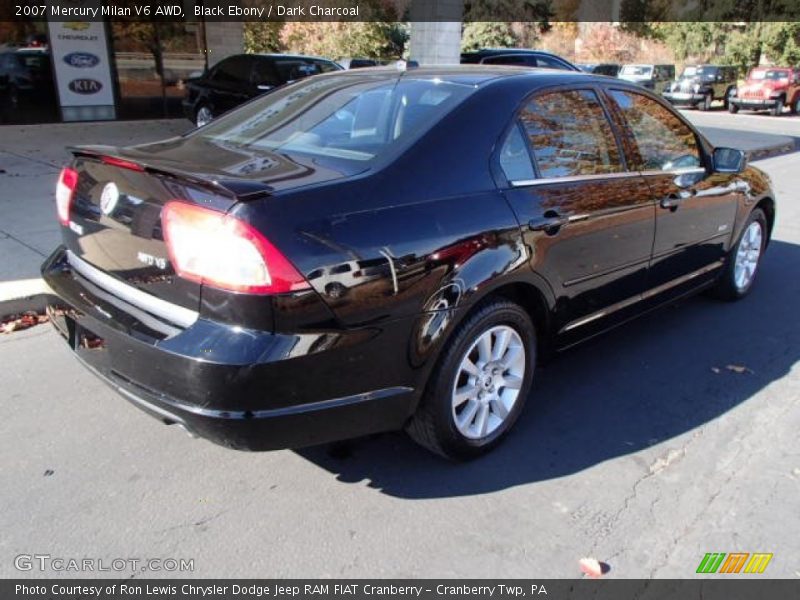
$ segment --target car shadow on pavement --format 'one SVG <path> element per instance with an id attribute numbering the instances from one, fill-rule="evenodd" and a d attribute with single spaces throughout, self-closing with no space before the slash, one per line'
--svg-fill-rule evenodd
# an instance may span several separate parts
<path id="1" fill-rule="evenodd" d="M 334 474 L 339 481 L 350 483 L 364 482 L 390 496 L 405 498 L 431 498 L 479 494 L 573 474 L 610 459 L 629 455 L 703 426 L 746 402 L 770 383 L 785 376 L 800 356 L 800 246 L 774 240 L 768 249 L 755 287 L 746 299 L 733 303 L 720 302 L 702 295 L 661 310 L 567 352 L 537 371 L 535 386 L 525 410 L 509 438 L 489 455 L 468 463 L 454 464 L 427 453 L 400 433 L 373 436 L 336 446 L 322 446 L 297 451 L 300 455 Z"/>

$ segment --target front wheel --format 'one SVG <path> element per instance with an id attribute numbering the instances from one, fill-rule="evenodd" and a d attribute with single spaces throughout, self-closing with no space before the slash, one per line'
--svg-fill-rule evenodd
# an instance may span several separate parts
<path id="1" fill-rule="evenodd" d="M 773 106 L 770 110 L 770 114 L 773 116 L 779 116 L 782 114 L 784 106 L 784 102 L 782 98 L 778 98 Z"/>
<path id="2" fill-rule="evenodd" d="M 728 102 L 727 108 L 729 113 L 734 114 L 738 113 L 739 109 L 739 107 L 735 104 L 729 101 Z"/>
<path id="3" fill-rule="evenodd" d="M 798 96 L 794 102 L 791 107 L 791 112 L 795 115 L 800 115 L 800 95 L 798 95 Z"/>
<path id="4" fill-rule="evenodd" d="M 406 429 L 414 440 L 426 448 L 447 458 L 458 460 L 472 458 L 487 452 L 498 444 L 512 427 L 522 410 L 531 385 L 536 358 L 536 337 L 533 324 L 527 312 L 515 303 L 499 299 L 482 304 L 458 329 L 443 351 L 440 361 L 432 374 L 418 408 Z"/>
<path id="5" fill-rule="evenodd" d="M 755 209 L 750 215 L 734 248 L 730 251 L 726 265 L 715 290 L 717 296 L 726 300 L 737 300 L 747 295 L 753 286 L 767 240 L 767 222 L 764 212 L 760 209 Z"/>
<path id="6" fill-rule="evenodd" d="M 707 111 L 711 110 L 712 98 L 711 94 L 705 94 L 703 101 L 699 105 L 699 109 L 702 111 Z"/>

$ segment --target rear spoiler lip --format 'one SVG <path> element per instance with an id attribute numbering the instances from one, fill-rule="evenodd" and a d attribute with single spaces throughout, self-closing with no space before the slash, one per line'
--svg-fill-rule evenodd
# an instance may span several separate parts
<path id="1" fill-rule="evenodd" d="M 207 188 L 217 193 L 222 193 L 231 199 L 238 201 L 249 201 L 271 195 L 274 191 L 272 187 L 263 183 L 233 179 L 213 179 L 207 176 L 172 168 L 166 169 L 141 160 L 132 160 L 117 148 L 110 146 L 69 146 L 65 148 L 77 158 L 89 158 L 94 160 L 113 159 L 110 163 L 115 165 L 114 161 L 121 161 L 129 164 L 133 167 L 137 167 L 150 174 L 179 179 Z"/>

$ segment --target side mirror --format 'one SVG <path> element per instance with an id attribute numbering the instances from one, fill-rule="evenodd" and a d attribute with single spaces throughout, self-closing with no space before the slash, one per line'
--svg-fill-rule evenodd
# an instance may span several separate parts
<path id="1" fill-rule="evenodd" d="M 740 173 L 746 168 L 746 155 L 744 151 L 737 149 L 720 147 L 714 149 L 713 156 L 713 171 L 719 173 Z"/>

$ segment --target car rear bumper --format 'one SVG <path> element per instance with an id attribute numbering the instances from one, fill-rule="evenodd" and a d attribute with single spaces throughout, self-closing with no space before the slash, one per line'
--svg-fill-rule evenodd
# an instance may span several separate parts
<path id="1" fill-rule="evenodd" d="M 414 388 L 387 381 L 386 387 L 345 394 L 329 393 L 342 390 L 323 377 L 316 381 L 314 372 L 338 372 L 346 378 L 352 354 L 341 349 L 315 350 L 301 336 L 244 330 L 201 318 L 175 335 L 155 340 L 137 330 L 134 311 L 125 311 L 124 302 L 113 302 L 71 267 L 65 249 L 59 248 L 42 266 L 43 277 L 52 290 L 47 309 L 53 325 L 85 366 L 128 400 L 165 423 L 179 425 L 191 433 L 227 447 L 250 450 L 265 450 L 306 446 L 402 428 L 417 402 Z"/>

